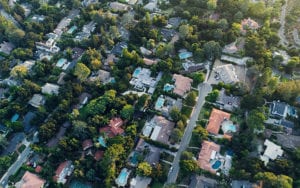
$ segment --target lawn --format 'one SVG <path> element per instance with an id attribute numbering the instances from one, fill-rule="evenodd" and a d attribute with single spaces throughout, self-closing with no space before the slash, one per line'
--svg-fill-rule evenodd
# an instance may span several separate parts
<path id="1" fill-rule="evenodd" d="M 18 149 L 19 153 L 22 153 L 26 147 L 23 143 Z"/>
<path id="2" fill-rule="evenodd" d="M 208 103 L 205 103 L 202 108 L 199 114 L 198 119 L 199 121 L 204 119 L 208 119 L 212 109 L 212 105 L 211 107 Z"/>
<path id="3" fill-rule="evenodd" d="M 155 182 L 149 187 L 154 188 L 163 188 L 164 186 L 164 184 L 160 182 L 156 182 L 158 181 Z"/>

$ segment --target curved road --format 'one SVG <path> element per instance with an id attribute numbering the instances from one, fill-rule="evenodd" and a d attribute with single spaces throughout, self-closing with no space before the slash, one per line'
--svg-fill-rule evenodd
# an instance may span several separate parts
<path id="1" fill-rule="evenodd" d="M 176 183 L 176 181 L 180 167 L 179 166 L 180 157 L 182 152 L 185 151 L 189 144 L 192 134 L 192 132 L 195 126 L 196 126 L 196 122 L 198 118 L 198 116 L 201 110 L 205 100 L 206 95 L 212 91 L 212 87 L 207 83 L 203 83 L 197 87 L 199 92 L 197 103 L 196 106 L 195 106 L 189 121 L 185 130 L 185 132 L 182 138 L 180 146 L 173 161 L 173 164 L 171 170 L 169 171 L 168 178 L 166 182 L 166 184 Z"/>

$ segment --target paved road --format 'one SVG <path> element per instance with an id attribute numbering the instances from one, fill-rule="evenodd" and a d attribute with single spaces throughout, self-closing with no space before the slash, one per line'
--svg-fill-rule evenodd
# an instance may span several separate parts
<path id="1" fill-rule="evenodd" d="M 24 141 L 24 143 L 26 146 L 26 147 L 23 151 L 19 156 L 17 159 L 10 167 L 7 171 L 2 177 L 0 181 L 0 187 L 7 187 L 7 183 L 10 176 L 16 173 L 19 168 L 21 167 L 24 162 L 26 162 L 30 154 L 31 150 L 29 146 L 30 144 L 30 142 Z"/>
<path id="2" fill-rule="evenodd" d="M 197 103 L 193 111 L 190 119 L 185 130 L 185 132 L 182 138 L 180 146 L 178 151 L 174 159 L 172 167 L 173 167 L 172 170 L 170 170 L 166 184 L 172 183 L 175 183 L 178 175 L 179 169 L 180 168 L 179 165 L 180 157 L 182 152 L 185 151 L 190 141 L 194 127 L 196 126 L 196 122 L 198 118 L 198 116 L 203 105 L 207 94 L 211 92 L 212 88 L 209 84 L 205 83 L 204 83 L 199 86 L 199 94 L 198 98 Z"/>
<path id="3" fill-rule="evenodd" d="M 280 17 L 280 24 L 281 26 L 278 32 L 278 35 L 280 39 L 279 44 L 281 44 L 281 45 L 286 47 L 289 43 L 285 36 L 285 23 L 286 11 L 288 0 L 286 0 L 284 6 L 283 4 L 282 9 Z"/>

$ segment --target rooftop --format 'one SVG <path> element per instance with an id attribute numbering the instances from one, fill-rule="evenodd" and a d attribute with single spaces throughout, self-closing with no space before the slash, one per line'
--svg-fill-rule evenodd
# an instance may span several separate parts
<path id="1" fill-rule="evenodd" d="M 58 95 L 59 91 L 59 86 L 54 84 L 48 83 L 46 83 L 42 88 L 42 93 L 47 94 L 51 94 L 49 95 L 53 94 Z"/>
<path id="2" fill-rule="evenodd" d="M 211 113 L 209 120 L 209 122 L 206 128 L 209 133 L 216 135 L 218 135 L 219 131 L 221 125 L 224 120 L 229 120 L 231 115 L 231 114 L 228 113 L 214 108 Z"/>
<path id="3" fill-rule="evenodd" d="M 100 128 L 99 131 L 102 132 L 106 133 L 108 136 L 109 137 L 113 137 L 117 135 L 123 134 L 124 133 L 124 129 L 121 128 L 121 127 L 123 124 L 124 123 L 122 119 L 120 118 L 113 118 L 112 120 L 111 118 L 109 125 L 105 127 Z"/>
<path id="4" fill-rule="evenodd" d="M 97 161 L 98 161 L 103 157 L 104 153 L 104 151 L 98 150 L 97 150 L 94 155 L 94 159 Z"/>
<path id="5" fill-rule="evenodd" d="M 110 4 L 110 8 L 114 10 L 112 11 L 128 11 L 130 8 L 128 5 L 117 2 L 111 2 Z"/>
<path id="6" fill-rule="evenodd" d="M 198 164 L 202 170 L 203 169 L 209 171 L 213 173 L 215 173 L 215 171 L 216 170 L 212 169 L 210 162 L 215 158 L 215 154 L 220 152 L 220 150 L 221 146 L 213 142 L 207 141 L 203 141 L 202 143 L 202 147 L 198 157 Z"/>
<path id="7" fill-rule="evenodd" d="M 55 177 L 54 175 L 53 179 L 55 182 L 65 184 L 67 180 L 66 177 L 71 175 L 74 169 L 74 166 L 72 165 L 72 161 L 66 161 L 60 164 L 55 172 Z"/>
<path id="8" fill-rule="evenodd" d="M 86 139 L 88 140 L 84 140 L 82 144 L 82 149 L 85 150 L 86 150 L 92 147 L 93 145 L 93 141 L 90 139 Z"/>
<path id="9" fill-rule="evenodd" d="M 173 80 L 175 80 L 175 87 L 173 91 L 173 93 L 177 94 L 178 95 L 183 97 L 189 90 L 190 92 L 191 86 L 191 84 L 193 81 L 191 78 L 185 77 L 181 75 L 177 74 L 174 74 L 173 76 Z"/>
<path id="10" fill-rule="evenodd" d="M 226 84 L 232 84 L 238 82 L 239 82 L 239 80 L 236 74 L 234 66 L 231 64 L 224 64 L 226 65 L 222 65 L 214 68 L 214 70 L 218 75 L 222 81 Z"/>
<path id="11" fill-rule="evenodd" d="M 247 29 L 255 30 L 259 28 L 260 27 L 258 23 L 250 18 L 246 19 L 243 19 L 241 22 L 241 30 L 244 34 L 245 33 Z"/>
<path id="12" fill-rule="evenodd" d="M 41 188 L 45 186 L 43 185 L 47 182 L 36 175 L 28 171 L 26 171 L 21 180 L 15 184 L 15 187 L 18 188 Z"/>
<path id="13" fill-rule="evenodd" d="M 148 188 L 150 183 L 151 183 L 151 180 L 153 180 L 149 177 L 142 177 L 137 175 L 136 177 L 131 179 L 130 186 L 130 188 Z"/>
<path id="14" fill-rule="evenodd" d="M 264 154 L 261 157 L 260 155 L 260 159 L 265 163 L 263 164 L 267 165 L 270 159 L 273 160 L 274 160 L 278 157 L 279 157 L 283 155 L 283 149 L 282 151 L 281 146 L 279 146 L 272 142 L 267 139 L 266 139 L 264 143 L 264 144 L 266 147 Z"/>
<path id="15" fill-rule="evenodd" d="M 34 107 L 38 108 L 39 107 L 42 105 L 44 105 L 45 101 L 45 99 L 43 95 L 39 94 L 34 94 L 33 96 L 28 103 Z"/>
<path id="16" fill-rule="evenodd" d="M 278 101 L 273 101 L 271 104 L 271 114 L 277 116 L 282 117 L 286 117 L 288 108 L 287 109 L 288 105 L 286 103 Z"/>
<path id="17" fill-rule="evenodd" d="M 217 185 L 217 181 L 214 179 L 209 178 L 201 175 L 202 176 L 194 175 L 193 175 L 191 179 L 191 181 L 189 185 L 189 188 L 215 188 Z"/>

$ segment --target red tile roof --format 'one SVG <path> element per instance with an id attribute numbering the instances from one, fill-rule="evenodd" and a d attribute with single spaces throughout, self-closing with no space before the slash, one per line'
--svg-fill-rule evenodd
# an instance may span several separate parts
<path id="1" fill-rule="evenodd" d="M 103 157 L 104 153 L 104 151 L 97 150 L 94 155 L 94 159 L 97 161 L 98 161 Z"/>
<path id="2" fill-rule="evenodd" d="M 62 172 L 68 165 L 69 161 L 64 161 L 66 162 L 63 162 L 60 164 L 55 172 L 55 176 L 53 177 L 54 181 L 57 181 L 59 177 Z"/>
<path id="3" fill-rule="evenodd" d="M 107 134 L 109 138 L 110 137 L 113 137 L 117 135 L 123 134 L 124 132 L 124 130 L 120 127 L 123 125 L 124 121 L 120 118 L 113 118 L 112 120 L 111 118 L 109 125 L 105 127 L 99 129 L 100 132 L 103 132 Z"/>
<path id="4" fill-rule="evenodd" d="M 17 182 L 17 185 L 22 188 L 42 188 L 44 185 L 46 181 L 42 179 L 36 175 L 27 171 L 26 171 L 22 178 L 20 182 Z"/>
<path id="5" fill-rule="evenodd" d="M 173 80 L 175 80 L 175 87 L 173 91 L 173 93 L 174 93 L 180 96 L 184 96 L 185 93 L 189 91 L 190 91 L 191 87 L 191 83 L 194 81 L 192 79 L 178 74 L 174 74 L 173 76 Z"/>
<path id="6" fill-rule="evenodd" d="M 93 145 L 93 143 L 91 139 L 86 139 L 88 140 L 84 140 L 82 144 L 83 151 L 84 150 L 86 150 L 92 147 Z"/>
<path id="7" fill-rule="evenodd" d="M 39 164 L 35 169 L 36 174 L 37 173 L 40 173 L 42 170 L 42 168 Z"/>
<path id="8" fill-rule="evenodd" d="M 228 113 L 217 109 L 213 109 L 210 116 L 209 121 L 209 122 L 206 128 L 209 133 L 217 135 L 219 132 L 220 127 L 222 122 L 226 119 L 229 120 L 231 115 L 231 114 Z"/>
<path id="9" fill-rule="evenodd" d="M 217 172 L 213 169 L 212 168 L 210 162 L 213 151 L 218 152 L 220 152 L 220 145 L 216 144 L 217 143 L 207 141 L 203 141 L 202 143 L 202 147 L 198 157 L 198 165 L 200 168 L 211 172 L 213 173 Z"/>

